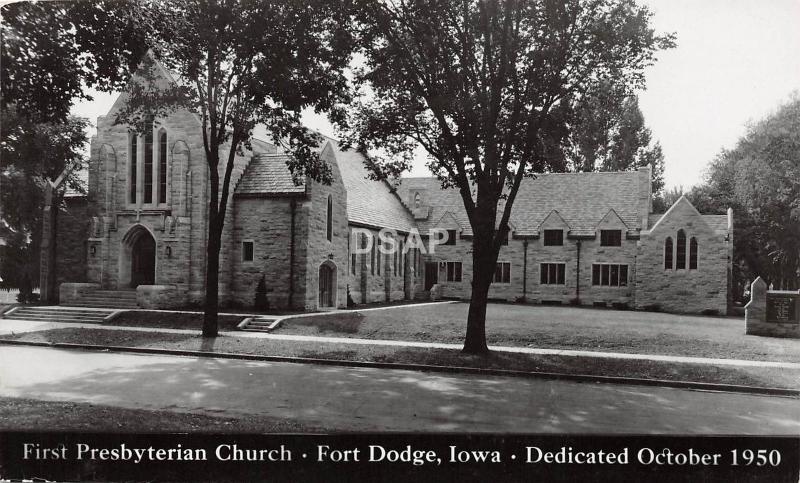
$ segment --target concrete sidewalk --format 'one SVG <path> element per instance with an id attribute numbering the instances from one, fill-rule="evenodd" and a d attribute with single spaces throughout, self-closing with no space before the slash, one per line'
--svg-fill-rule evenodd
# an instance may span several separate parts
<path id="1" fill-rule="evenodd" d="M 628 353 L 517 347 L 490 346 L 491 351 L 537 355 L 547 355 L 649 361 L 727 366 L 796 369 L 800 369 L 800 363 L 773 361 L 709 358 L 682 356 L 639 354 Z M 352 338 L 272 334 L 255 332 L 233 331 L 220 331 L 220 336 L 246 338 L 362 345 L 374 345 L 399 347 L 462 350 L 462 344 L 456 344 Z M 52 329 L 79 328 L 182 334 L 198 334 L 199 330 L 135 327 L 92 324 L 28 321 L 17 319 L 0 319 L 0 337 L 14 333 L 32 332 Z"/>

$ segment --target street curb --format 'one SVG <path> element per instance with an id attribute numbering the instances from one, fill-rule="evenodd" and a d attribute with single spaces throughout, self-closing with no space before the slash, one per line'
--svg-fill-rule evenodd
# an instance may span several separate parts
<path id="1" fill-rule="evenodd" d="M 86 344 L 40 342 L 0 339 L 0 345 L 14 345 L 108 352 L 123 352 L 144 354 L 167 355 L 256 361 L 313 364 L 319 365 L 420 371 L 423 372 L 456 373 L 490 376 L 506 376 L 582 382 L 605 383 L 665 387 L 705 391 L 726 392 L 800 398 L 800 390 L 739 385 L 635 378 L 614 376 L 605 376 L 497 369 L 476 368 L 459 366 L 440 366 L 405 363 L 392 363 L 296 357 L 216 352 L 117 346 L 106 346 Z"/>

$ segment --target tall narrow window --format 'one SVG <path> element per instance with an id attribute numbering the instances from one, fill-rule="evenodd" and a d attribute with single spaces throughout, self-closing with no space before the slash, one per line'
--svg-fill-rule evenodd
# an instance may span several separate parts
<path id="1" fill-rule="evenodd" d="M 671 270 L 673 267 L 673 241 L 671 237 L 667 237 L 664 244 L 664 268 L 667 270 Z"/>
<path id="2" fill-rule="evenodd" d="M 372 239 L 371 255 L 370 260 L 370 271 L 373 276 L 375 274 L 376 260 L 376 247 L 377 243 L 373 236 Z"/>
<path id="3" fill-rule="evenodd" d="M 377 251 L 376 252 L 376 271 L 377 275 L 381 275 L 381 255 L 382 241 L 379 235 L 376 238 Z"/>
<path id="4" fill-rule="evenodd" d="M 680 229 L 677 234 L 676 249 L 676 253 L 675 268 L 679 270 L 686 268 L 686 236 L 684 231 Z"/>
<path id="5" fill-rule="evenodd" d="M 129 171 L 130 175 L 129 184 L 130 191 L 129 196 L 130 203 L 135 204 L 137 199 L 138 154 L 137 149 L 138 138 L 135 134 L 130 134 L 130 149 L 129 164 L 130 166 Z"/>
<path id="6" fill-rule="evenodd" d="M 327 202 L 327 217 L 326 236 L 328 241 L 332 241 L 332 198 L 329 194 Z"/>
<path id="7" fill-rule="evenodd" d="M 143 202 L 148 204 L 153 202 L 153 133 L 152 118 L 148 118 L 144 136 L 144 161 L 143 165 L 144 175 L 144 197 Z"/>
<path id="8" fill-rule="evenodd" d="M 158 202 L 163 204 L 167 202 L 167 135 L 165 131 L 161 131 L 159 135 L 159 147 L 158 152 L 159 156 L 158 173 L 159 191 Z"/>
<path id="9" fill-rule="evenodd" d="M 690 239 L 689 254 L 689 269 L 697 269 L 698 259 L 698 245 L 697 240 L 694 236 Z"/>

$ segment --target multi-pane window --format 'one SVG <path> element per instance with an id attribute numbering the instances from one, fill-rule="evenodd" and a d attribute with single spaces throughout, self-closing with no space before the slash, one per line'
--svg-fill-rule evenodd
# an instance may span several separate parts
<path id="1" fill-rule="evenodd" d="M 510 283 L 510 269 L 511 265 L 510 262 L 497 262 L 493 281 L 495 283 Z"/>
<path id="2" fill-rule="evenodd" d="M 351 256 L 351 271 L 352 275 L 356 275 L 356 271 L 357 255 L 354 253 L 352 253 Z"/>
<path id="3" fill-rule="evenodd" d="M 544 230 L 544 246 L 563 246 L 563 230 Z"/>
<path id="4" fill-rule="evenodd" d="M 686 269 L 686 237 L 685 233 L 682 229 L 677 232 L 675 269 Z"/>
<path id="5" fill-rule="evenodd" d="M 697 269 L 698 263 L 698 245 L 697 240 L 694 236 L 690 239 L 689 252 L 689 269 Z"/>
<path id="6" fill-rule="evenodd" d="M 621 234 L 621 230 L 601 230 L 601 246 L 621 246 L 621 241 L 622 237 Z"/>
<path id="7" fill-rule="evenodd" d="M 565 285 L 565 271 L 566 263 L 542 263 L 540 266 L 540 284 L 547 285 Z"/>
<path id="8" fill-rule="evenodd" d="M 254 241 L 242 241 L 242 262 L 252 262 L 254 259 Z"/>
<path id="9" fill-rule="evenodd" d="M 671 270 L 673 267 L 673 241 L 671 237 L 667 237 L 664 244 L 664 266 L 665 270 Z"/>
<path id="10" fill-rule="evenodd" d="M 628 285 L 628 264 L 592 264 L 592 285 L 597 286 L 623 287 Z"/>
<path id="11" fill-rule="evenodd" d="M 446 281 L 451 282 L 462 282 L 462 262 L 446 262 Z"/>
<path id="12" fill-rule="evenodd" d="M 159 146 L 158 153 L 159 157 L 158 172 L 159 191 L 158 198 L 158 202 L 163 204 L 167 202 L 167 133 L 162 130 L 159 135 Z"/>
<path id="13" fill-rule="evenodd" d="M 457 230 L 447 230 L 447 238 L 445 242 L 442 244 L 447 245 L 456 245 L 457 234 Z"/>

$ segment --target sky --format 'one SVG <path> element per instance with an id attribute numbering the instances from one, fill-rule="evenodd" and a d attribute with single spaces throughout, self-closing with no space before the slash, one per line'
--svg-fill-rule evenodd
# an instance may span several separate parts
<path id="1" fill-rule="evenodd" d="M 747 125 L 768 115 L 789 99 L 792 92 L 800 90 L 800 0 L 642 0 L 654 13 L 652 23 L 657 32 L 675 32 L 678 47 L 658 53 L 657 63 L 646 71 L 647 89 L 639 94 L 640 107 L 655 139 L 661 142 L 665 157 L 665 182 L 667 188 L 680 187 L 688 188 L 701 182 L 707 165 L 721 149 L 733 147 L 739 137 L 746 133 Z M 97 117 L 106 113 L 116 98 L 114 94 L 94 93 L 95 100 L 75 105 L 72 114 L 87 117 L 94 123 Z M 335 137 L 336 132 L 324 116 L 306 111 L 303 122 L 309 127 Z M 414 177 L 430 175 L 420 152 L 411 173 Z"/>

